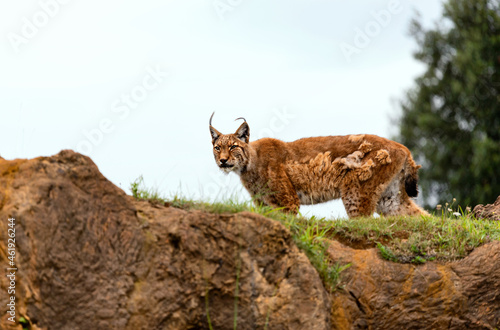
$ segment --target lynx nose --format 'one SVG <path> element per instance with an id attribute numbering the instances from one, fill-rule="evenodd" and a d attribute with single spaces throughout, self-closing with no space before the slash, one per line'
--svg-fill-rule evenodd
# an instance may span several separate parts
<path id="1" fill-rule="evenodd" d="M 220 159 L 220 161 L 221 165 L 227 164 L 226 163 L 228 159 Z"/>

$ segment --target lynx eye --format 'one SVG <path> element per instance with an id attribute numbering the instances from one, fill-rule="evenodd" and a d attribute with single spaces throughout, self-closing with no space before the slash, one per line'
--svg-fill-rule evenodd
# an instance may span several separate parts
<path id="1" fill-rule="evenodd" d="M 220 147 L 219 146 L 215 146 L 214 148 L 216 151 L 220 151 Z"/>
<path id="2" fill-rule="evenodd" d="M 237 145 L 232 145 L 230 148 L 230 150 L 233 150 L 237 148 L 239 146 Z"/>

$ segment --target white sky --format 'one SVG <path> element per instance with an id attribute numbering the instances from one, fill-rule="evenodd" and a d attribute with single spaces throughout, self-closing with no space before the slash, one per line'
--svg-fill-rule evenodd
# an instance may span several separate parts
<path id="1" fill-rule="evenodd" d="M 401 98 L 424 67 L 411 56 L 417 45 L 408 34 L 410 20 L 417 9 L 428 26 L 441 16 L 441 1 L 431 0 L 408 1 L 244 0 L 182 0 L 105 1 L 38 0 L 0 3 L 0 104 L 1 122 L 0 156 L 9 159 L 54 155 L 63 149 L 77 149 L 90 156 L 107 178 L 128 192 L 129 184 L 142 174 L 148 186 L 155 186 L 167 196 L 177 193 L 207 200 L 234 194 L 244 200 L 250 199 L 234 173 L 227 176 L 219 172 L 213 160 L 208 123 L 211 112 L 216 111 L 212 125 L 224 133 L 231 133 L 241 124 L 233 119 L 244 116 L 251 127 L 251 140 L 268 135 L 287 141 L 309 136 L 371 133 L 390 138 L 396 131 L 389 120 L 399 113 L 394 101 Z M 331 217 L 346 216 L 341 201 L 301 208 L 302 213 Z M 359 46 L 358 52 L 345 57 L 341 45 Z M 359 29 L 372 36 L 359 37 Z M 380 13 L 378 24 L 373 13 Z"/>

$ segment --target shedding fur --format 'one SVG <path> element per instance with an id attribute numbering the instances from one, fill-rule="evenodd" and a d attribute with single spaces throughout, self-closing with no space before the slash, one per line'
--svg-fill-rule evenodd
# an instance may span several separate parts
<path id="1" fill-rule="evenodd" d="M 236 172 L 256 203 L 261 203 L 293 213 L 297 213 L 300 205 L 315 204 L 341 198 L 349 217 L 369 216 L 376 212 L 385 215 L 405 215 L 428 214 L 409 199 L 417 195 L 418 167 L 413 160 L 409 150 L 399 143 L 373 135 L 362 134 L 358 135 L 315 137 L 286 142 L 270 138 L 249 142 L 249 127 L 245 120 L 234 134 L 222 134 L 213 128 L 210 120 L 210 128 L 216 163 L 225 172 Z"/>
<path id="2" fill-rule="evenodd" d="M 349 142 L 354 143 L 358 143 L 360 142 L 364 139 L 365 135 L 363 134 L 359 134 L 361 135 L 349 135 L 348 138 Z"/>
<path id="3" fill-rule="evenodd" d="M 380 150 L 378 150 L 376 155 L 375 158 L 378 162 L 383 165 L 391 163 L 391 159 L 388 151 L 384 149 Z"/>
<path id="4" fill-rule="evenodd" d="M 370 143 L 366 141 L 362 141 L 364 142 L 359 146 L 359 150 L 365 154 L 369 152 L 373 149 L 373 145 Z"/>

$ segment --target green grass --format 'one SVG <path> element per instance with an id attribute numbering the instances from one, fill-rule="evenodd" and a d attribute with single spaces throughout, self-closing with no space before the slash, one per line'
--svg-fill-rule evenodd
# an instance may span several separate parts
<path id="1" fill-rule="evenodd" d="M 31 325 L 30 323 L 25 317 L 21 316 L 18 321 L 19 321 L 19 323 L 22 327 L 23 330 L 26 330 L 31 329 Z"/>
<path id="2" fill-rule="evenodd" d="M 170 206 L 188 210 L 195 209 L 213 213 L 237 213 L 243 211 L 248 211 L 260 214 L 280 222 L 288 228 L 297 246 L 304 251 L 319 274 L 327 288 L 333 291 L 341 285 L 341 273 L 351 264 L 338 264 L 329 259 L 326 252 L 331 238 L 356 248 L 377 248 L 382 258 L 394 262 L 420 264 L 433 260 L 448 261 L 462 258 L 469 254 L 474 248 L 494 240 L 500 240 L 500 222 L 477 219 L 467 212 L 459 208 L 452 210 L 453 203 L 445 206 L 445 210 L 439 210 L 439 215 L 411 217 L 368 217 L 364 218 L 328 220 L 324 218 L 297 216 L 285 214 L 278 209 L 274 209 L 264 206 L 256 206 L 250 202 L 236 202 L 232 200 L 210 203 L 199 201 L 177 196 L 167 199 L 161 198 L 156 190 L 144 189 L 141 177 L 130 186 L 133 196 L 139 199 L 149 200 L 154 203 L 166 203 Z"/>
<path id="3" fill-rule="evenodd" d="M 397 257 L 394 254 L 391 249 L 378 242 L 377 243 L 377 247 L 382 257 L 383 258 L 390 261 L 397 261 Z"/>
<path id="4" fill-rule="evenodd" d="M 447 215 L 436 216 L 398 217 L 364 218 L 340 221 L 327 225 L 330 229 L 333 236 L 340 239 L 345 243 L 366 247 L 377 246 L 382 256 L 388 260 L 405 263 L 409 262 L 418 264 L 430 260 L 454 260 L 465 257 L 476 247 L 494 240 L 500 240 L 500 222 L 478 219 L 470 214 L 460 213 L 459 217 L 452 214 L 452 218 Z"/>
<path id="5" fill-rule="evenodd" d="M 164 203 L 168 201 L 161 197 L 158 188 L 146 188 L 144 185 L 144 181 L 142 176 L 141 176 L 131 183 L 130 188 L 133 197 L 139 200 L 147 200 L 154 203 Z"/>

